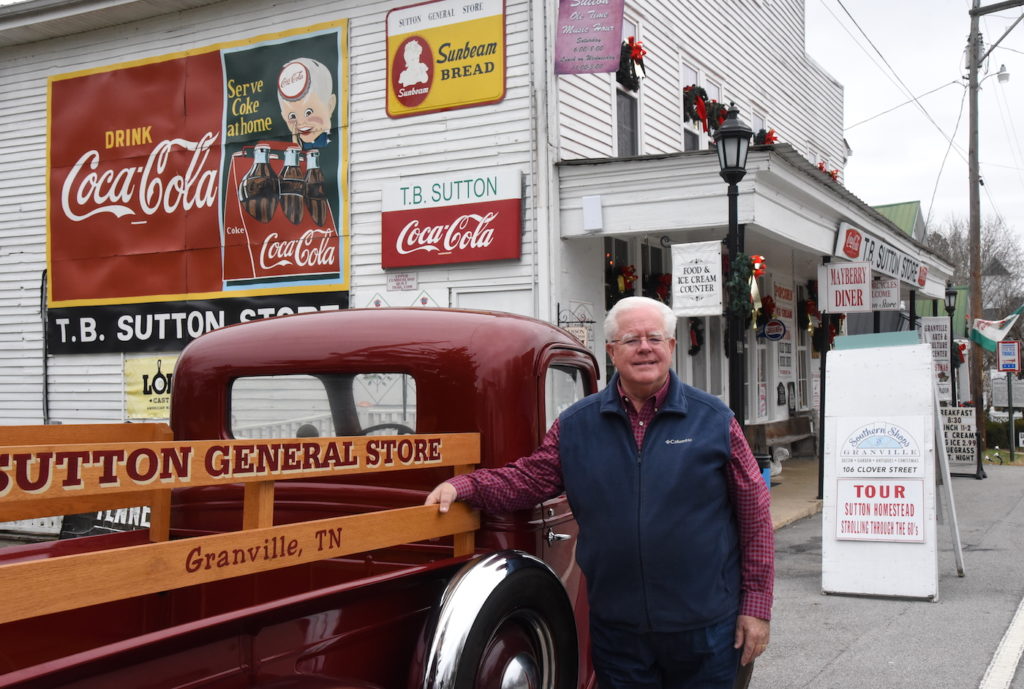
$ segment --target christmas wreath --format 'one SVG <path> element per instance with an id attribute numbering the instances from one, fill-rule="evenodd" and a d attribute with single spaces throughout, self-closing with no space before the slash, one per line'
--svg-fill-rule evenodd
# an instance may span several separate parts
<path id="1" fill-rule="evenodd" d="M 623 266 L 612 265 L 607 269 L 605 282 L 606 302 L 606 308 L 610 309 L 615 303 L 624 297 L 633 295 L 634 287 L 637 277 L 635 267 L 631 265 Z"/>
<path id="2" fill-rule="evenodd" d="M 775 311 L 775 303 L 773 297 L 769 296 L 764 296 L 761 301 L 761 307 L 758 312 L 756 320 L 756 324 L 758 328 L 763 328 L 769 321 L 773 319 Z"/>
<path id="3" fill-rule="evenodd" d="M 725 283 L 725 288 L 728 295 L 727 312 L 731 315 L 738 317 L 742 323 L 747 323 L 751 317 L 753 306 L 750 296 L 750 283 L 754 270 L 754 263 L 751 257 L 742 253 L 738 253 L 734 260 L 730 260 L 727 272 L 728 278 Z"/>
<path id="4" fill-rule="evenodd" d="M 753 145 L 771 145 L 777 142 L 778 138 L 774 129 L 764 130 L 766 129 L 761 129 L 753 136 Z"/>
<path id="5" fill-rule="evenodd" d="M 689 320 L 689 332 L 690 346 L 687 353 L 691 356 L 695 356 L 700 352 L 704 342 L 704 327 L 702 319 L 691 317 Z"/>
<path id="6" fill-rule="evenodd" d="M 728 110 L 727 106 L 716 101 L 709 99 L 705 90 L 695 84 L 684 87 L 684 97 L 683 101 L 684 111 L 684 122 L 691 122 L 700 123 L 705 133 L 713 133 L 724 123 Z"/>
<path id="7" fill-rule="evenodd" d="M 661 274 L 652 274 L 645 277 L 643 288 L 643 295 L 662 302 L 668 304 L 672 277 L 668 272 Z"/>
<path id="8" fill-rule="evenodd" d="M 634 92 L 639 90 L 640 80 L 646 77 L 643 58 L 647 52 L 644 48 L 641 41 L 636 41 L 634 36 L 630 36 L 627 41 L 623 41 L 620 50 L 620 61 L 616 76 L 617 82 L 627 89 Z"/>

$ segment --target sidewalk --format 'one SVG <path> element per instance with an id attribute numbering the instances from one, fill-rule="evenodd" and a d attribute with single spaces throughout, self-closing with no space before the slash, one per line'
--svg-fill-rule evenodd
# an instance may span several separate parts
<path id="1" fill-rule="evenodd" d="M 772 477 L 771 498 L 771 512 L 775 529 L 777 530 L 796 521 L 820 512 L 821 508 L 821 501 L 816 499 L 818 492 L 818 461 L 816 457 L 794 457 L 782 462 L 783 470 L 779 475 Z"/>
<path id="2" fill-rule="evenodd" d="M 788 460 L 771 491 L 776 526 L 800 512 L 810 512 L 810 517 L 794 520 L 776 531 L 776 566 L 775 601 L 769 650 L 755 664 L 750 689 L 861 689 L 869 686 L 890 689 L 1024 689 L 1024 671 L 1014 667 L 1024 642 L 1019 623 L 1010 626 L 1024 596 L 1024 467 L 986 465 L 987 479 L 951 478 L 964 559 L 965 577 L 957 577 L 948 515 L 940 516 L 937 531 L 939 598 L 937 602 L 862 596 L 821 594 L 822 519 L 816 497 L 817 466 L 815 461 Z M 1008 670 L 990 671 L 996 653 L 1010 658 Z"/>

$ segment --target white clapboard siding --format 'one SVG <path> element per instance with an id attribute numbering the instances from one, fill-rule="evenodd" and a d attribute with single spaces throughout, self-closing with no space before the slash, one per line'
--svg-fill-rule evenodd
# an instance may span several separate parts
<path id="1" fill-rule="evenodd" d="M 640 19 L 640 39 L 648 53 L 644 60 L 647 74 L 640 87 L 641 154 L 656 154 L 682 150 L 682 105 L 679 60 L 723 86 L 723 101 L 735 101 L 749 125 L 751 110 L 766 118 L 781 140 L 806 154 L 809 150 L 824 158 L 831 168 L 843 169 L 846 149 L 842 139 L 842 87 L 805 54 L 803 0 L 732 3 L 685 3 L 674 0 L 651 0 L 635 3 Z M 558 83 L 560 157 L 565 160 L 614 156 L 613 107 L 614 74 L 559 76 Z"/>

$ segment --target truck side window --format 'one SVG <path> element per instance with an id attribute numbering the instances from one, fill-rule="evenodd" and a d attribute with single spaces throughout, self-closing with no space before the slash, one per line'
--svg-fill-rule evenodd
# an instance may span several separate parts
<path id="1" fill-rule="evenodd" d="M 414 433 L 416 421 L 416 395 L 415 380 L 407 374 L 381 372 L 345 374 L 254 376 L 235 379 L 231 389 L 231 433 L 236 438 L 325 437 L 343 435 L 384 434 L 388 435 Z"/>
<path id="2" fill-rule="evenodd" d="M 545 404 L 546 426 L 550 426 L 561 412 L 585 396 L 583 373 L 580 369 L 571 366 L 553 365 L 547 369 L 545 385 Z"/>

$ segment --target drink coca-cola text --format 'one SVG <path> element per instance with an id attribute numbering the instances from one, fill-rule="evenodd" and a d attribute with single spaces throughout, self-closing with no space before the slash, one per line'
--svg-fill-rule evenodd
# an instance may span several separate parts
<path id="1" fill-rule="evenodd" d="M 198 142 L 175 138 L 161 141 L 151 151 L 144 165 L 99 170 L 100 156 L 97 150 L 86 151 L 72 167 L 62 187 L 61 194 L 62 210 L 68 219 L 78 222 L 101 213 L 110 213 L 117 217 L 143 214 L 149 216 L 162 212 L 168 214 L 216 205 L 218 190 L 218 171 L 206 167 L 210 149 L 219 135 L 208 131 Z M 176 146 L 193 153 L 184 173 L 166 176 L 168 159 Z"/>
<path id="2" fill-rule="evenodd" d="M 494 230 L 490 225 L 498 216 L 498 212 L 489 212 L 485 215 L 467 214 L 460 216 L 447 225 L 421 227 L 418 219 L 414 219 L 401 230 L 396 240 L 396 251 L 403 256 L 418 251 L 437 252 L 442 251 L 448 252 L 461 249 L 487 248 L 494 241 Z"/>

